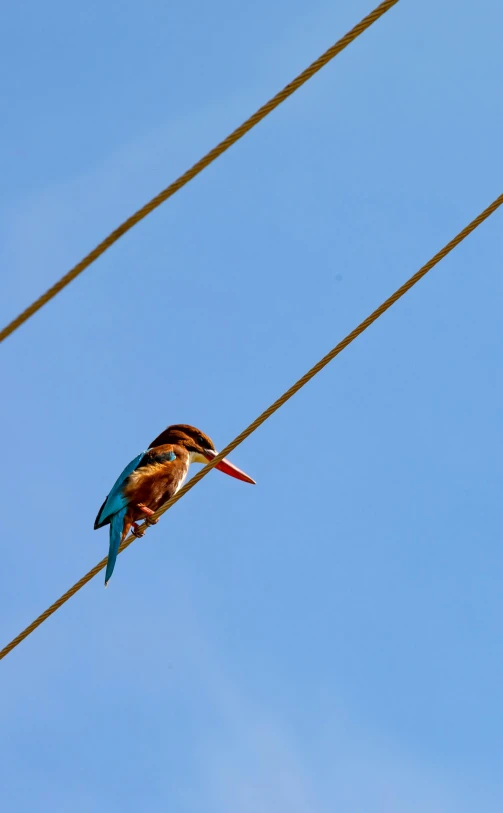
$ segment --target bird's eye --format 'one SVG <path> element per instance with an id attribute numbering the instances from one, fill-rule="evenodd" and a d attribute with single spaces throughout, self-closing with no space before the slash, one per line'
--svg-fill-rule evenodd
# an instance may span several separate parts
<path id="1" fill-rule="evenodd" d="M 204 448 L 207 446 L 207 442 L 205 440 L 202 436 L 199 436 L 198 441 L 199 445 Z"/>

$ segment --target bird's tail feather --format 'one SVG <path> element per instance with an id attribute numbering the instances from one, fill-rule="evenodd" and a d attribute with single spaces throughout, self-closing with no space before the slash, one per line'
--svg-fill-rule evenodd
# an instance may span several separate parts
<path id="1" fill-rule="evenodd" d="M 110 517 L 110 534 L 109 551 L 105 579 L 105 585 L 106 587 L 113 572 L 121 540 L 124 525 L 124 521 L 127 511 L 127 506 Z"/>

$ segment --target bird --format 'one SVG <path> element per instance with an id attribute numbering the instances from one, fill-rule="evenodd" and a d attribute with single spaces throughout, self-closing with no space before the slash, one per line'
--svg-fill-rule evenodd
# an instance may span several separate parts
<path id="1" fill-rule="evenodd" d="M 191 463 L 209 463 L 217 454 L 213 441 L 203 432 L 188 424 L 177 424 L 169 426 L 154 439 L 148 448 L 133 459 L 122 472 L 99 510 L 94 525 L 95 530 L 110 524 L 109 550 L 105 578 L 105 588 L 112 575 L 121 542 L 125 540 L 130 529 L 137 538 L 145 534 L 145 526 L 139 527 L 137 521 L 144 518 L 146 525 L 155 525 L 159 519 L 152 519 L 152 515 L 180 489 L 187 475 Z M 254 480 L 227 460 L 223 459 L 214 467 L 225 473 L 250 484 L 255 484 Z"/>

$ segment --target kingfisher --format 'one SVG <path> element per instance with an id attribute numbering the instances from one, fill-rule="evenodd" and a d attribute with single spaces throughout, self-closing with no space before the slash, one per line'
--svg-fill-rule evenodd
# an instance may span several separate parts
<path id="1" fill-rule="evenodd" d="M 204 433 L 190 425 L 179 424 L 168 427 L 142 452 L 128 464 L 115 483 L 100 509 L 94 524 L 94 530 L 110 524 L 109 552 L 105 578 L 105 588 L 113 572 L 121 541 L 125 540 L 130 530 L 137 538 L 144 535 L 145 527 L 140 528 L 137 523 L 142 518 L 148 526 L 156 524 L 159 519 L 152 519 L 152 515 L 180 489 L 187 475 L 191 463 L 207 464 L 217 455 L 213 441 Z M 223 459 L 214 467 L 225 473 L 250 484 L 255 484 L 254 480 L 227 460 Z"/>

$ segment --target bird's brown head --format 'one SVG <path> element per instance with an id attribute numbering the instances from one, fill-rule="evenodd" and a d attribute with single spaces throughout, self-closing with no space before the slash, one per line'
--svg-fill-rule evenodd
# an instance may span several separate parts
<path id="1" fill-rule="evenodd" d="M 211 453 L 216 451 L 213 441 L 205 434 L 196 428 L 190 425 L 177 424 L 169 426 L 150 444 L 150 448 L 167 444 L 172 444 L 182 446 L 190 452 L 194 454 L 203 454 L 204 450 L 209 450 Z"/>
<path id="2" fill-rule="evenodd" d="M 190 425 L 176 424 L 168 427 L 151 443 L 149 448 L 170 444 L 184 447 L 190 453 L 190 461 L 205 464 L 210 461 L 218 454 L 213 442 L 205 433 Z M 248 483 L 255 484 L 255 481 L 227 460 L 223 459 L 214 467 L 229 475 Z"/>

